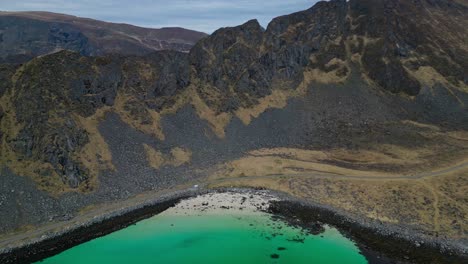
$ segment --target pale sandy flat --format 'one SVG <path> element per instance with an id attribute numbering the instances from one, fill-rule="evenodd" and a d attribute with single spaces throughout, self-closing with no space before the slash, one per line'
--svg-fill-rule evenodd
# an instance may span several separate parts
<path id="1" fill-rule="evenodd" d="M 258 212 L 268 209 L 269 202 L 275 200 L 279 199 L 266 192 L 245 193 L 227 192 L 224 193 L 211 193 L 202 195 L 182 201 L 175 206 L 162 213 L 166 215 L 171 214 L 185 215 L 204 214 L 223 214 L 229 211 L 229 213 L 250 214 Z"/>

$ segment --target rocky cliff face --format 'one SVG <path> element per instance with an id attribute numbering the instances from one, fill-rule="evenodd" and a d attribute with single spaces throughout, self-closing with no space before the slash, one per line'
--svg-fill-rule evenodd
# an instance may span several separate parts
<path id="1" fill-rule="evenodd" d="M 23 24 L 38 32 L 47 32 L 47 39 L 32 50 L 34 54 L 42 54 L 50 50 L 49 43 L 78 52 L 63 51 L 34 59 L 22 65 L 4 65 L 0 67 L 0 85 L 1 163 L 4 167 L 4 177 L 25 177 L 32 179 L 41 197 L 53 200 L 55 209 L 38 213 L 49 201 L 37 205 L 37 209 L 21 213 L 24 217 L 17 225 L 42 221 L 46 218 L 90 204 L 102 199 L 124 198 L 147 189 L 163 189 L 202 176 L 195 173 L 239 157 L 251 150 L 263 148 L 292 147 L 307 149 L 322 149 L 333 148 L 358 149 L 379 144 L 394 144 L 410 148 L 436 143 L 419 135 L 420 130 L 401 121 L 410 120 L 455 130 L 468 130 L 468 74 L 468 29 L 467 6 L 459 2 L 440 0 L 397 1 L 383 0 L 336 0 L 328 2 L 320 2 L 308 10 L 276 18 L 264 30 L 255 19 L 237 27 L 220 29 L 197 43 L 188 54 L 174 51 L 160 51 L 144 57 L 116 55 L 85 57 L 79 54 L 94 55 L 130 46 L 107 46 L 99 48 L 86 33 L 75 26 L 8 15 L 1 17 L 0 25 L 7 23 L 23 28 Z M 5 197 L 7 205 L 15 206 L 14 194 Z M 10 31 L 2 30 L 4 46 L 8 42 Z M 2 214 L 2 223 L 9 222 L 10 214 Z M 21 53 L 1 48 L 5 55 Z"/>
<path id="2" fill-rule="evenodd" d="M 467 53 L 466 42 L 466 6 L 449 1 L 418 1 L 414 2 L 394 1 L 331 1 L 330 3 L 320 2 L 309 10 L 274 19 L 264 32 L 255 20 L 236 28 L 220 29 L 208 38 L 198 43 L 191 53 L 191 62 L 195 69 L 195 77 L 219 90 L 227 90 L 228 85 L 233 87 L 232 92 L 240 94 L 252 94 L 257 93 L 259 97 L 269 94 L 271 90 L 285 82 L 284 87 L 295 88 L 301 80 L 305 68 L 317 70 L 324 74 L 333 73 L 331 77 L 341 78 L 346 76 L 355 68 L 380 87 L 386 91 L 414 96 L 419 94 L 429 72 L 435 73 L 455 87 L 466 86 Z"/>
<path id="3" fill-rule="evenodd" d="M 9 62 L 24 62 L 36 56 L 52 53 L 63 49 L 75 51 L 87 56 L 103 55 L 112 53 L 132 55 L 142 55 L 159 50 L 173 50 L 187 52 L 200 39 L 206 36 L 205 33 L 179 28 L 148 29 L 125 24 L 117 24 L 72 16 L 45 12 L 0 12 L 0 61 Z"/>

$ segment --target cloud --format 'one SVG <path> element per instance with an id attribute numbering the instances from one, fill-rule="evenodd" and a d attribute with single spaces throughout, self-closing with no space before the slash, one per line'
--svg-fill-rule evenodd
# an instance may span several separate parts
<path id="1" fill-rule="evenodd" d="M 102 0 L 98 1 L 92 0 L 76 0 L 72 1 L 64 0 L 0 0 L 0 9 L 7 11 L 46 11 L 69 14 L 113 22 L 127 23 L 141 26 L 150 27 L 178 26 L 193 29 L 210 33 L 220 27 L 239 25 L 250 19 L 257 18 L 264 27 L 274 17 L 310 8 L 317 1 L 307 0 L 236 0 L 163 0 Z"/>

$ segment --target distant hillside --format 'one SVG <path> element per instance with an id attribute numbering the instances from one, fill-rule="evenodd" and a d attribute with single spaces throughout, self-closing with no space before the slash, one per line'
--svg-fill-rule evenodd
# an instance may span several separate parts
<path id="1" fill-rule="evenodd" d="M 83 55 L 102 55 L 110 53 L 115 53 L 129 55 L 140 55 L 159 50 L 173 50 L 188 52 L 195 43 L 206 35 L 205 33 L 179 28 L 168 28 L 154 29 L 144 28 L 126 24 L 111 23 L 68 15 L 45 12 L 0 12 L 0 61 L 9 62 L 24 62 L 36 56 L 51 53 L 62 49 L 66 49 L 79 52 Z"/>

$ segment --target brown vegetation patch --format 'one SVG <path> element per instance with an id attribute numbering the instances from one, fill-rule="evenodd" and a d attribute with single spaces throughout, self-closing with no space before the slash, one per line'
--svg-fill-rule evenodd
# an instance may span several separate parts
<path id="1" fill-rule="evenodd" d="M 70 188 L 61 178 L 51 164 L 40 161 L 34 161 L 19 157 L 8 142 L 16 137 L 23 125 L 17 123 L 16 117 L 11 102 L 10 95 L 5 95 L 0 101 L 0 106 L 6 110 L 2 119 L 1 118 L 2 136 L 0 154 L 0 163 L 5 165 L 15 173 L 15 174 L 31 178 L 37 185 L 38 189 L 48 192 L 52 195 L 57 196 L 64 192 L 75 191 L 87 192 L 96 188 L 98 183 L 98 175 L 100 170 L 111 170 L 115 169 L 112 163 L 112 156 L 106 143 L 97 128 L 100 121 L 108 109 L 104 108 L 100 109 L 92 116 L 85 118 L 78 115 L 74 115 L 74 119 L 78 122 L 79 126 L 85 129 L 88 134 L 89 142 L 72 154 L 73 159 L 78 161 L 85 166 L 89 175 L 88 180 L 80 184 L 77 189 Z M 57 112 L 50 112 L 48 122 L 60 124 L 64 122 L 63 117 Z"/>
<path id="2" fill-rule="evenodd" d="M 279 108 L 279 109 L 284 108 L 287 104 L 287 100 L 292 96 L 292 92 L 283 90 L 273 90 L 271 94 L 265 97 L 259 99 L 257 104 L 249 108 L 240 108 L 236 110 L 235 115 L 246 125 L 250 124 L 251 120 L 259 116 L 268 109 Z"/>
<path id="3" fill-rule="evenodd" d="M 192 154 L 192 153 L 190 150 L 181 148 L 180 147 L 176 147 L 172 149 L 171 148 L 171 153 L 170 158 L 168 162 L 170 164 L 177 167 L 190 162 Z"/>
<path id="4" fill-rule="evenodd" d="M 357 176 L 371 176 L 380 177 L 393 175 L 386 172 L 371 170 L 366 171 L 347 168 L 334 165 L 330 162 L 338 160 L 346 162 L 352 162 L 359 160 L 364 163 L 375 162 L 392 162 L 394 159 L 381 154 L 381 160 L 375 159 L 375 156 L 370 153 L 362 153 L 356 152 L 355 154 L 347 153 L 346 150 L 333 150 L 332 152 L 316 151 L 287 148 L 277 148 L 275 149 L 262 149 L 250 152 L 248 156 L 221 165 L 218 171 L 209 177 L 211 179 L 241 177 L 254 177 L 272 175 L 295 175 L 311 173 L 316 174 L 328 174 L 338 176 L 344 175 Z M 354 156 L 361 156 L 352 160 L 348 157 Z"/>
<path id="5" fill-rule="evenodd" d="M 305 70 L 304 73 L 304 78 L 305 82 L 309 83 L 314 82 L 327 84 L 336 83 L 341 83 L 345 81 L 348 77 L 350 71 L 347 65 L 344 61 L 337 58 L 333 58 L 324 66 L 327 68 L 333 68 L 333 70 L 327 71 L 323 71 L 317 68 Z M 316 60 L 313 55 L 309 60 L 314 61 Z"/>
<path id="6" fill-rule="evenodd" d="M 148 161 L 150 166 L 155 169 L 159 169 L 165 162 L 165 160 L 163 154 L 159 151 L 156 150 L 152 147 L 146 144 L 143 144 L 146 155 L 147 161 Z"/>
<path id="7" fill-rule="evenodd" d="M 160 126 L 160 122 L 161 116 L 157 111 L 150 109 L 146 107 L 136 99 L 129 95 L 119 92 L 115 100 L 113 108 L 116 113 L 118 113 L 122 120 L 123 121 L 132 127 L 144 133 L 152 136 L 161 140 L 164 140 L 164 135 L 162 130 Z"/>
<path id="8" fill-rule="evenodd" d="M 115 101 L 114 109 L 121 117 L 123 121 L 135 128 L 145 133 L 164 141 L 164 134 L 160 125 L 161 116 L 176 113 L 179 109 L 188 104 L 193 106 L 198 116 L 203 120 L 207 121 L 214 134 L 220 138 L 225 137 L 225 128 L 231 120 L 233 114 L 224 112 L 220 113 L 217 110 L 216 104 L 222 102 L 222 95 L 216 92 L 214 88 L 201 89 L 195 81 L 194 84 L 175 96 L 173 102 L 170 106 L 166 106 L 158 112 L 154 110 L 149 109 L 130 95 L 120 92 Z M 258 99 L 258 103 L 250 107 L 242 107 L 235 111 L 234 115 L 238 117 L 243 123 L 247 125 L 255 118 L 268 109 L 277 108 L 284 108 L 287 104 L 288 99 L 304 95 L 307 91 L 308 86 L 313 82 L 328 83 L 343 82 L 347 77 L 347 75 L 339 76 L 338 71 L 343 68 L 347 67 L 345 63 L 338 59 L 331 59 L 328 66 L 338 66 L 337 69 L 327 72 L 323 72 L 317 69 L 310 69 L 305 71 L 303 75 L 304 79 L 302 83 L 293 90 L 274 89 L 271 94 L 262 98 Z M 201 97 L 198 90 L 202 91 L 205 94 L 203 98 L 207 98 L 214 107 L 210 107 Z"/>
<path id="9" fill-rule="evenodd" d="M 165 137 L 160 123 L 161 117 L 164 115 L 174 114 L 185 105 L 192 105 L 200 118 L 208 122 L 209 125 L 212 130 L 218 137 L 223 138 L 225 134 L 224 128 L 229 122 L 232 116 L 228 113 L 218 113 L 207 105 L 200 97 L 193 86 L 174 96 L 173 104 L 163 107 L 159 112 L 149 108 L 130 95 L 120 92 L 115 100 L 114 111 L 119 114 L 123 121 L 134 128 L 144 133 L 152 136 L 160 140 L 164 140 Z"/>
<path id="10" fill-rule="evenodd" d="M 286 192 L 298 197 L 317 203 L 331 206 L 359 216 L 378 220 L 384 222 L 401 224 L 431 235 L 448 236 L 456 239 L 465 237 L 468 229 L 468 224 L 465 220 L 468 213 L 468 177 L 468 169 L 462 165 L 467 161 L 466 143 L 468 136 L 467 131 L 445 131 L 437 126 L 409 121 L 402 122 L 430 140 L 419 146 L 408 147 L 394 144 L 376 144 L 353 150 L 340 148 L 315 150 L 284 148 L 260 149 L 249 152 L 242 158 L 219 166 L 216 172 L 206 179 L 209 187 L 263 187 Z M 374 165 L 384 165 L 382 170 L 377 169 Z"/>
<path id="11" fill-rule="evenodd" d="M 283 148 L 261 149 L 251 151 L 245 156 L 239 159 L 221 165 L 216 173 L 211 176 L 211 179 L 248 176 L 285 175 L 291 175 L 312 173 L 357 176 L 388 177 L 393 175 L 398 176 L 402 173 L 412 171 L 413 166 L 423 166 L 432 162 L 433 154 L 433 149 L 427 148 L 406 148 L 401 146 L 388 144 L 375 145 L 372 149 L 357 149 L 353 150 L 341 148 L 330 149 L 326 150 L 312 150 L 289 148 Z"/>
<path id="12" fill-rule="evenodd" d="M 96 189 L 98 182 L 98 176 L 100 171 L 105 170 L 115 170 L 115 166 L 112 162 L 112 154 L 108 146 L 98 129 L 99 122 L 103 119 L 109 108 L 105 106 L 105 108 L 98 109 L 94 115 L 86 118 L 77 115 L 76 117 L 81 125 L 88 133 L 89 142 L 81 148 L 80 152 L 75 154 L 76 159 L 80 161 L 88 170 L 90 174 L 88 185 L 87 187 L 91 189 Z"/>
<path id="13" fill-rule="evenodd" d="M 39 190 L 45 191 L 50 193 L 53 195 L 59 195 L 59 194 L 70 190 L 69 186 L 62 181 L 60 177 L 55 171 L 51 164 L 38 161 L 32 161 L 20 158 L 9 143 L 9 141 L 17 137 L 18 134 L 23 127 L 23 124 L 18 124 L 12 103 L 12 96 L 11 92 L 4 95 L 0 100 L 0 106 L 4 111 L 3 116 L 0 120 L 1 133 L 0 150 L 0 165 L 6 166 L 16 174 L 31 178 L 37 185 Z"/>
<path id="14" fill-rule="evenodd" d="M 147 63 L 139 62 L 138 65 L 138 72 L 141 77 L 146 81 L 150 81 L 154 80 L 155 76 L 155 73 L 152 66 L 151 65 Z"/>
<path id="15" fill-rule="evenodd" d="M 263 187 L 286 192 L 309 201 L 330 206 L 360 216 L 378 220 L 384 222 L 402 224 L 429 235 L 446 236 L 457 239 L 464 237 L 468 229 L 468 224 L 465 220 L 468 213 L 467 199 L 468 185 L 466 175 L 468 171 L 466 169 L 441 176 L 419 179 L 348 179 L 331 177 L 319 177 L 309 176 L 299 177 L 292 175 L 281 175 L 274 177 L 245 177 L 207 183 L 209 187 Z"/>
<path id="16" fill-rule="evenodd" d="M 187 96 L 189 96 L 191 105 L 195 108 L 197 115 L 202 119 L 207 121 L 210 127 L 215 134 L 220 138 L 224 138 L 225 134 L 225 128 L 229 123 L 231 119 L 231 113 L 218 113 L 212 109 L 201 99 L 199 95 L 194 89 L 190 89 L 187 93 Z"/>
<path id="17" fill-rule="evenodd" d="M 177 167 L 186 164 L 190 163 L 192 154 L 190 150 L 178 147 L 172 148 L 169 154 L 165 155 L 161 152 L 156 150 L 152 147 L 143 143 L 146 154 L 147 159 L 151 167 L 155 169 L 159 169 L 163 166 L 170 166 Z"/>
<path id="18" fill-rule="evenodd" d="M 458 98 L 451 89 L 457 89 L 463 92 L 468 93 L 468 85 L 462 82 L 459 82 L 458 85 L 454 85 L 450 82 L 441 74 L 437 70 L 432 67 L 428 66 L 420 66 L 415 70 L 411 70 L 407 67 L 406 69 L 409 73 L 421 83 L 431 87 L 438 83 L 442 84 L 452 96 L 458 100 L 460 104 L 464 105 L 463 101 Z"/>
<path id="19" fill-rule="evenodd" d="M 336 74 L 339 69 L 328 72 L 323 72 L 318 69 L 309 69 L 304 71 L 303 76 L 303 81 L 293 90 L 288 90 L 276 89 L 269 95 L 259 99 L 257 104 L 250 107 L 242 107 L 235 111 L 235 115 L 247 126 L 253 119 L 259 117 L 264 112 L 269 109 L 281 109 L 287 106 L 288 100 L 294 97 L 299 97 L 306 94 L 311 83 L 315 82 L 324 83 L 335 83 L 342 82 L 348 77 L 346 76 L 338 77 Z M 338 59 L 333 59 L 329 62 L 332 64 L 339 64 L 345 67 L 344 62 Z"/>

